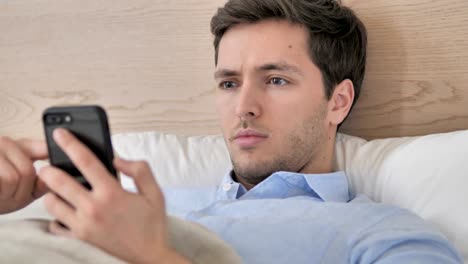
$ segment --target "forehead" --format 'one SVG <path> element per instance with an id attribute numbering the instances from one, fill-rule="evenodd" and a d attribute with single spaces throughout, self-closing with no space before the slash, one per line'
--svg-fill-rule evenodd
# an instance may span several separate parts
<path id="1" fill-rule="evenodd" d="M 253 66 L 278 61 L 285 61 L 291 64 L 300 65 L 306 63 L 312 63 L 309 58 L 307 39 L 307 32 L 303 26 L 297 25 L 284 20 L 267 20 L 251 24 L 239 24 L 229 29 L 223 36 L 220 42 L 218 50 L 218 67 L 239 67 L 251 65 Z"/>

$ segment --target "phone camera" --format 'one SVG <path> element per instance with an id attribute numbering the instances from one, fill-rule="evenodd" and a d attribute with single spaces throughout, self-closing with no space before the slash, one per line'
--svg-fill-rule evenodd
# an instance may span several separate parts
<path id="1" fill-rule="evenodd" d="M 49 124 L 59 124 L 63 121 L 62 120 L 61 116 L 55 115 L 48 115 L 46 118 L 46 122 Z"/>

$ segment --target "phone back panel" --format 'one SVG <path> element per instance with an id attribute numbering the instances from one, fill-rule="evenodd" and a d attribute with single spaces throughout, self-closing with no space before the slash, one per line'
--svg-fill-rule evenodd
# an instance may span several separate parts
<path id="1" fill-rule="evenodd" d="M 77 169 L 68 157 L 53 140 L 52 133 L 55 128 L 61 127 L 66 129 L 73 133 L 81 142 L 94 152 L 94 153 L 105 166 L 112 175 L 116 176 L 116 172 L 112 164 L 113 158 L 113 152 L 106 112 L 100 106 L 73 106 L 71 107 L 53 107 L 46 110 L 43 115 L 43 121 L 48 148 L 50 161 L 52 165 L 60 168 L 73 176 L 86 187 L 90 189 L 91 187 L 86 181 L 79 170 Z M 54 122 L 48 122 L 48 116 L 68 116 L 72 118 L 68 121 Z"/>

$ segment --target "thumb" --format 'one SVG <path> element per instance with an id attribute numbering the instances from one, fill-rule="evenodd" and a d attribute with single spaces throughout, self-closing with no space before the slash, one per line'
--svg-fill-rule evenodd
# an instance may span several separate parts
<path id="1" fill-rule="evenodd" d="M 33 195 L 34 199 L 37 199 L 41 197 L 46 193 L 49 191 L 48 186 L 38 177 L 37 177 L 35 182 L 34 187 Z"/>
<path id="2" fill-rule="evenodd" d="M 24 139 L 19 139 L 18 143 L 21 149 L 26 152 L 26 154 L 34 160 L 48 159 L 48 153 L 47 146 L 45 142 L 45 141 L 40 140 Z"/>
<path id="3" fill-rule="evenodd" d="M 122 172 L 133 179 L 135 183 L 138 190 L 141 194 L 154 202 L 158 201 L 162 201 L 163 197 L 162 193 L 155 179 L 147 162 L 145 161 L 128 161 L 121 158 L 114 158 L 114 165 L 116 169 Z"/>

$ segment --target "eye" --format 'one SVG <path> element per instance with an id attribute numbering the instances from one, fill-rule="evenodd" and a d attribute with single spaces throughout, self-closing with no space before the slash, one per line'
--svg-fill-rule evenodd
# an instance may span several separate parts
<path id="1" fill-rule="evenodd" d="M 270 79 L 268 83 L 271 84 L 278 86 L 281 86 L 289 84 L 290 83 L 286 80 L 282 78 L 276 77 L 274 77 Z"/>
<path id="2" fill-rule="evenodd" d="M 237 87 L 236 83 L 232 81 L 224 81 L 219 84 L 219 88 L 227 90 L 232 89 Z"/>

